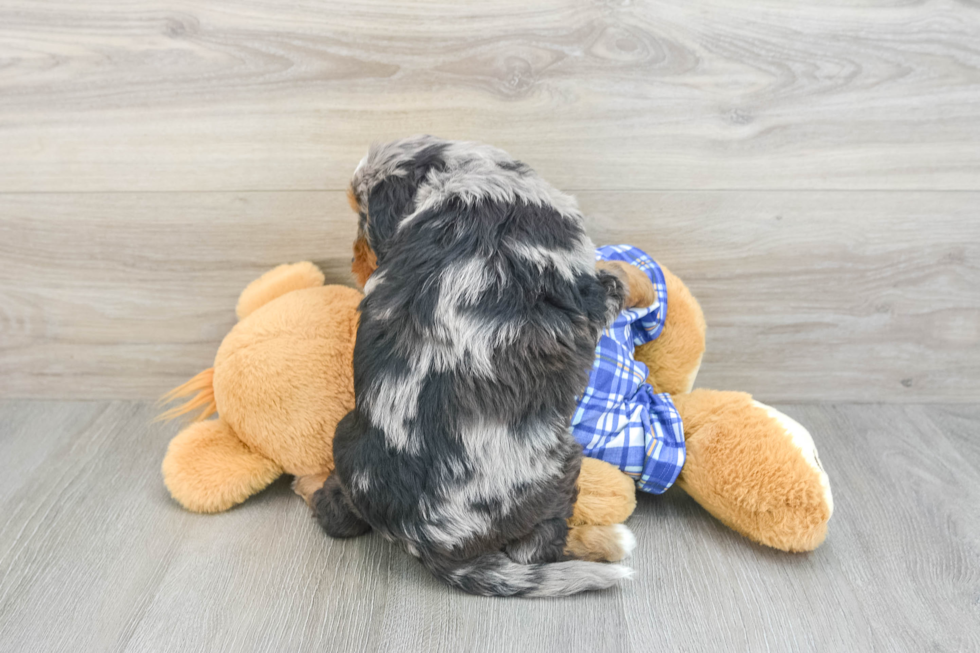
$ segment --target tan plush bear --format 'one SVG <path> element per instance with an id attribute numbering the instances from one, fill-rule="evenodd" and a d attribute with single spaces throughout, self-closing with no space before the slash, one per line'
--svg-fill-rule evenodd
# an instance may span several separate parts
<path id="1" fill-rule="evenodd" d="M 361 293 L 345 286 L 324 286 L 324 276 L 311 262 L 276 267 L 248 286 L 240 297 L 236 311 L 240 320 L 220 345 L 214 365 L 170 393 L 167 400 L 195 396 L 162 416 L 167 419 L 202 408 L 195 420 L 172 440 L 163 463 L 164 480 L 171 494 L 183 507 L 196 512 L 225 511 L 263 489 L 283 473 L 320 480 L 333 469 L 331 443 L 337 422 L 354 406 L 352 358 Z M 704 349 L 705 326 L 700 307 L 681 281 L 664 268 L 669 308 L 661 337 L 636 349 L 636 358 L 649 366 L 649 382 L 657 392 L 669 392 L 683 421 L 688 456 L 676 483 L 723 523 L 755 541 L 786 551 L 810 551 L 823 541 L 832 509 L 830 487 L 808 432 L 793 420 L 743 393 L 691 389 Z M 585 457 L 579 480 L 579 494 L 570 523 L 606 525 L 626 521 L 635 507 L 634 481 L 609 463 Z"/>

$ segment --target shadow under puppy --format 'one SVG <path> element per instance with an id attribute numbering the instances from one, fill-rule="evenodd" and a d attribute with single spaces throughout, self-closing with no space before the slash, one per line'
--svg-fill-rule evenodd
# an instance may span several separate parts
<path id="1" fill-rule="evenodd" d="M 586 384 L 600 332 L 626 307 L 650 305 L 656 296 L 648 278 L 630 265 L 613 262 L 598 264 L 574 199 L 554 189 L 524 164 L 487 145 L 419 136 L 372 147 L 353 175 L 350 201 L 360 217 L 353 268 L 365 290 L 353 359 L 356 408 L 339 423 L 333 444 L 336 469 L 311 498 L 318 520 L 331 537 L 353 537 L 373 529 L 401 543 L 437 577 L 466 592 L 485 595 L 557 596 L 609 587 L 630 574 L 629 568 L 589 561 L 621 559 L 632 548 L 633 536 L 624 525 L 569 528 L 582 452 L 569 431 L 569 419 Z M 319 482 L 300 478 L 298 491 L 306 495 Z"/>

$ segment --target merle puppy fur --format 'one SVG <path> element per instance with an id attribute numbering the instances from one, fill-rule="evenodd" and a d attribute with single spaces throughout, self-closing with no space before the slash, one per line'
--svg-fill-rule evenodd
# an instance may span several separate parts
<path id="1" fill-rule="evenodd" d="M 554 596 L 607 587 L 630 573 L 625 567 L 570 558 L 597 557 L 565 549 L 582 452 L 568 430 L 577 397 L 584 389 L 600 332 L 619 313 L 630 292 L 628 275 L 616 267 L 596 270 L 593 245 L 586 234 L 574 199 L 553 189 L 527 166 L 492 147 L 424 136 L 373 146 L 356 171 L 351 184 L 351 200 L 360 217 L 354 269 L 367 280 L 354 353 L 355 409 L 339 423 L 334 441 L 335 471 L 311 499 L 321 525 L 334 537 L 352 537 L 374 529 L 403 545 L 440 579 L 467 592 L 486 595 Z M 605 527 L 609 538 L 632 539 L 627 528 Z"/>

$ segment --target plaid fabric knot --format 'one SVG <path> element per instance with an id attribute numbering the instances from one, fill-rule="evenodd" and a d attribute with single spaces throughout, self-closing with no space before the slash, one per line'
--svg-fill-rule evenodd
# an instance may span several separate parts
<path id="1" fill-rule="evenodd" d="M 573 435 L 582 446 L 585 455 L 611 463 L 636 480 L 638 490 L 661 494 L 674 483 L 685 462 L 685 444 L 681 419 L 669 395 L 656 393 L 647 381 L 648 367 L 633 359 L 635 347 L 655 340 L 663 330 L 667 308 L 667 290 L 662 270 L 647 254 L 635 247 L 618 245 L 597 248 L 596 260 L 620 260 L 636 266 L 648 275 L 656 288 L 657 302 L 648 307 L 624 310 L 600 337 L 588 384 L 579 401 L 571 423 Z"/>

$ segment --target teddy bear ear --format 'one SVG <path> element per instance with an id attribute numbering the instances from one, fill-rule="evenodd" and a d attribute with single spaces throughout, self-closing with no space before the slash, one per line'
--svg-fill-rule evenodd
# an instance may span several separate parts
<path id="1" fill-rule="evenodd" d="M 236 314 L 239 320 L 243 319 L 260 307 L 281 296 L 293 291 L 320 286 L 324 285 L 325 279 L 323 272 L 313 262 L 305 261 L 297 263 L 281 265 L 267 272 L 247 286 L 240 295 L 236 308 Z"/>

